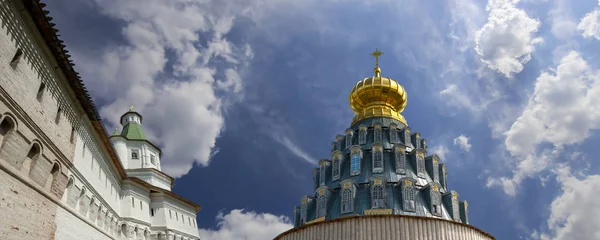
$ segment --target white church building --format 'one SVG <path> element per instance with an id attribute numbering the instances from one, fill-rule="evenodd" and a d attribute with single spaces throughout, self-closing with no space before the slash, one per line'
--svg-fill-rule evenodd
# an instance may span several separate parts
<path id="1" fill-rule="evenodd" d="M 0 0 L 0 239 L 12 240 L 45 239 L 70 240 L 130 239 L 185 240 L 200 239 L 195 216 L 202 207 L 172 192 L 173 178 L 161 171 L 161 149 L 146 138 L 143 128 L 143 116 L 131 108 L 120 117 L 121 127 L 109 136 L 92 101 L 76 71 L 68 53 L 54 28 L 44 4 L 36 0 Z"/>

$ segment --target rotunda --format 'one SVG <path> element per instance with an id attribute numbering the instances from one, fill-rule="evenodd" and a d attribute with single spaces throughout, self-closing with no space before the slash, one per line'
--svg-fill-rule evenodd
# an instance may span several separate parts
<path id="1" fill-rule="evenodd" d="M 314 193 L 301 197 L 299 206 L 294 207 L 294 227 L 275 238 L 280 240 L 297 239 L 349 240 L 356 239 L 391 239 L 429 240 L 495 239 L 491 235 L 470 225 L 468 218 L 468 203 L 464 200 L 459 200 L 459 194 L 448 187 L 446 167 L 435 154 L 428 155 L 427 141 L 417 132 L 412 132 L 401 113 L 407 105 L 407 93 L 401 84 L 390 78 L 382 77 L 378 62 L 379 58 L 383 53 L 377 49 L 371 55 L 377 58 L 373 76 L 359 81 L 352 89 L 349 96 L 350 106 L 356 115 L 348 129 L 343 134 L 337 135 L 332 145 L 330 159 L 320 159 L 318 168 L 313 169 Z"/>

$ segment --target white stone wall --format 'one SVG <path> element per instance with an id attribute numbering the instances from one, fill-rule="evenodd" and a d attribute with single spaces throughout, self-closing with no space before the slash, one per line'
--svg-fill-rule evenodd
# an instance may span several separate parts
<path id="1" fill-rule="evenodd" d="M 0 133 L 0 218 L 0 239 L 126 239 L 138 236 L 142 239 L 156 239 L 159 233 L 165 236 L 178 236 L 184 239 L 197 239 L 198 232 L 177 224 L 167 224 L 163 214 L 163 221 L 155 220 L 161 216 L 150 216 L 150 206 L 161 205 L 167 200 L 178 206 L 180 211 L 195 219 L 195 213 L 191 206 L 175 199 L 165 198 L 152 202 L 148 188 L 121 178 L 100 139 L 69 87 L 63 75 L 19 0 L 0 0 L 0 122 L 9 121 L 13 125 L 7 133 Z M 158 150 L 146 143 L 137 142 L 146 154 L 154 153 L 159 164 Z M 18 48 L 24 53 L 16 64 L 10 64 Z M 135 208 L 129 205 L 131 195 L 135 197 Z M 39 92 L 42 82 L 46 87 Z"/>

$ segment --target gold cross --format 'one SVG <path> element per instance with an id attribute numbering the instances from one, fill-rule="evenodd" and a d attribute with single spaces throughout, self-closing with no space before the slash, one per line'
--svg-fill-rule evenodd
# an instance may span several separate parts
<path id="1" fill-rule="evenodd" d="M 376 67 L 378 67 L 378 58 L 384 53 L 380 51 L 376 48 L 376 50 L 370 54 L 372 55 L 370 56 L 374 56 L 376 59 Z"/>
<path id="2" fill-rule="evenodd" d="M 133 111 L 134 107 L 132 104 L 129 108 L 130 111 Z"/>

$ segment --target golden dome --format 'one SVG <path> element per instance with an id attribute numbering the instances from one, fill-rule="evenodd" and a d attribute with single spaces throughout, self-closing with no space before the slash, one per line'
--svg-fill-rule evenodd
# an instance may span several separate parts
<path id="1" fill-rule="evenodd" d="M 377 50 L 370 55 L 376 56 L 376 66 L 374 70 L 375 76 L 364 79 L 360 81 L 353 87 L 349 96 L 350 106 L 356 115 L 353 119 L 352 124 L 364 119 L 375 117 L 386 117 L 395 119 L 407 125 L 406 121 L 400 113 L 403 111 L 407 103 L 407 94 L 402 85 L 390 78 L 380 76 L 381 70 L 378 65 L 378 58 L 383 53 Z"/>

